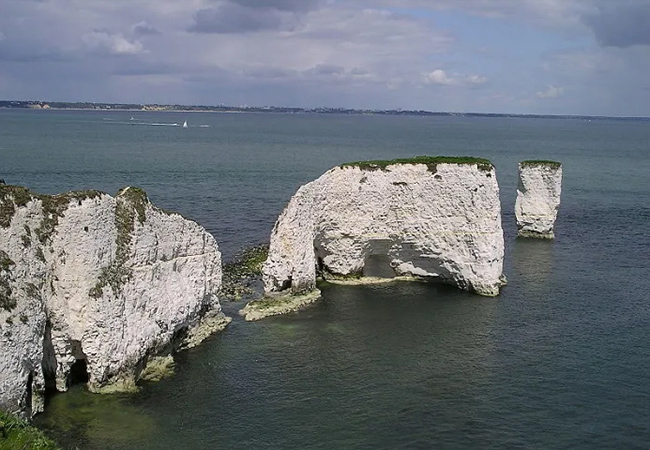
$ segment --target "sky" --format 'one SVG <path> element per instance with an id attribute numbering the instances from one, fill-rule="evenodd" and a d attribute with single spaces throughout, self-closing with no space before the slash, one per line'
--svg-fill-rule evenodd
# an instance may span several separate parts
<path id="1" fill-rule="evenodd" d="M 338 107 L 364 109 L 421 109 L 430 111 L 650 116 L 650 0 L 0 0 L 0 100 L 84 101 L 205 105 L 323 107 Z"/>

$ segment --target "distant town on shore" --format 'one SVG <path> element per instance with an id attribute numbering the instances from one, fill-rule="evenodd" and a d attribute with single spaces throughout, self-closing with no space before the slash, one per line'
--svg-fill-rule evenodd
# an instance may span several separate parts
<path id="1" fill-rule="evenodd" d="M 157 112 L 155 111 L 182 112 L 262 113 L 307 114 L 336 114 L 359 115 L 391 115 L 414 116 L 447 116 L 470 117 L 507 117 L 530 118 L 569 119 L 581 119 L 650 120 L 650 117 L 633 117 L 585 115 L 522 114 L 500 113 L 454 112 L 419 110 L 397 109 L 382 110 L 378 109 L 359 109 L 326 107 L 308 108 L 273 106 L 250 106 L 246 105 L 236 106 L 218 105 L 214 106 L 204 105 L 156 104 L 120 103 L 90 102 L 68 102 L 21 100 L 0 100 L 0 109 L 62 110 L 130 111 Z"/>

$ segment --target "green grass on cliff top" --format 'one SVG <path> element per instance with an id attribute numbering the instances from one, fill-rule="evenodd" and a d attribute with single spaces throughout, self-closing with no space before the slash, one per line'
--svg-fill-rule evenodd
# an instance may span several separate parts
<path id="1" fill-rule="evenodd" d="M 29 425 L 28 423 L 10 414 L 0 411 L 0 450 L 61 450 L 53 441 L 46 437 L 44 433 L 38 429 Z"/>
<path id="2" fill-rule="evenodd" d="M 522 166 L 526 167 L 526 166 L 530 167 L 535 166 L 549 166 L 555 168 L 561 167 L 561 163 L 556 161 L 548 160 L 526 160 L 519 163 Z"/>
<path id="3" fill-rule="evenodd" d="M 438 164 L 460 164 L 477 165 L 479 169 L 488 171 L 493 168 L 491 161 L 483 158 L 470 157 L 466 156 L 417 156 L 410 158 L 403 158 L 388 160 L 361 161 L 344 163 L 339 166 L 343 168 L 350 167 L 358 167 L 362 169 L 373 170 L 379 169 L 384 170 L 389 166 L 400 164 L 424 164 L 428 166 L 434 173 Z"/>

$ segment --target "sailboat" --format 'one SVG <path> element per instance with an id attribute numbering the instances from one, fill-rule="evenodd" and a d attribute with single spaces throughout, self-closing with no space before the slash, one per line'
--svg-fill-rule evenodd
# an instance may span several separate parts
<path id="1" fill-rule="evenodd" d="M 184 128 L 188 128 L 188 125 L 187 120 L 185 120 L 182 126 Z"/>

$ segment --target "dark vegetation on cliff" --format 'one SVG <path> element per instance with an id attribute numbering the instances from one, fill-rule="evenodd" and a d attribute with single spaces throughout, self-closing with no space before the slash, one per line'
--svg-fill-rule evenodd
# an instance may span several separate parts
<path id="1" fill-rule="evenodd" d="M 525 167 L 546 166 L 550 167 L 554 169 L 561 167 L 561 163 L 556 161 L 548 160 L 527 160 L 519 162 L 520 166 Z"/>
<path id="2" fill-rule="evenodd" d="M 103 194 L 97 190 L 76 191 L 55 195 L 44 195 L 33 192 L 26 188 L 18 186 L 4 185 L 0 184 L 0 226 L 4 228 L 9 227 L 17 208 L 23 207 L 33 200 L 40 200 L 43 208 L 43 218 L 39 226 L 35 231 L 40 242 L 44 244 L 48 241 L 58 223 L 58 219 L 61 218 L 71 202 L 76 201 L 80 202 L 84 200 L 96 198 Z"/>
<path id="3" fill-rule="evenodd" d="M 44 433 L 38 429 L 29 425 L 28 423 L 10 414 L 0 411 L 0 450 L 59 450 L 59 448 L 53 441 L 46 437 Z"/>
<path id="4" fill-rule="evenodd" d="M 387 170 L 387 166 L 402 164 L 425 164 L 432 173 L 436 173 L 438 164 L 457 164 L 476 165 L 480 170 L 487 171 L 492 170 L 493 166 L 490 160 L 482 158 L 463 156 L 417 156 L 412 158 L 402 158 L 390 160 L 383 160 L 361 161 L 344 163 L 340 165 L 341 168 L 352 167 L 358 167 L 364 170 Z"/>
<path id="5" fill-rule="evenodd" d="M 146 206 L 149 202 L 147 195 L 141 188 L 128 187 L 121 190 L 116 197 L 115 222 L 117 233 L 115 258 L 112 264 L 102 270 L 97 283 L 89 292 L 90 297 L 98 299 L 103 295 L 103 288 L 110 286 L 115 296 L 120 293 L 122 286 L 132 277 L 132 270 L 124 266 L 130 255 L 130 248 L 136 217 L 141 225 L 146 221 Z"/>
<path id="6" fill-rule="evenodd" d="M 25 225 L 25 234 L 20 236 L 23 247 L 28 248 L 37 240 L 44 246 L 49 242 L 59 223 L 59 218 L 64 217 L 66 211 L 72 203 L 77 202 L 80 207 L 83 200 L 98 198 L 106 194 L 97 190 L 75 191 L 54 195 L 44 195 L 33 192 L 26 188 L 19 186 L 6 185 L 0 182 L 0 227 L 6 228 L 10 226 L 17 209 L 25 206 L 32 201 L 40 201 L 42 208 L 42 219 L 33 231 L 34 239 L 30 227 Z M 89 292 L 91 298 L 100 298 L 103 294 L 103 289 L 109 285 L 117 296 L 132 274 L 131 269 L 123 267 L 130 254 L 130 247 L 136 219 L 142 225 L 146 220 L 146 209 L 150 202 L 144 190 L 134 187 L 125 187 L 116 194 L 115 225 L 117 231 L 115 259 L 111 265 L 104 268 L 97 283 Z M 10 310 L 12 306 L 11 290 L 8 284 L 9 267 L 5 264 L 0 272 L 0 307 Z M 43 249 L 40 245 L 36 250 L 36 257 L 45 263 Z M 174 213 L 150 206 L 156 210 L 170 215 Z"/>
<path id="7" fill-rule="evenodd" d="M 11 269 L 15 265 L 14 261 L 10 259 L 6 252 L 0 250 L 0 308 L 9 311 L 13 310 L 17 305 L 15 298 L 12 297 L 12 290 L 10 285 Z"/>

